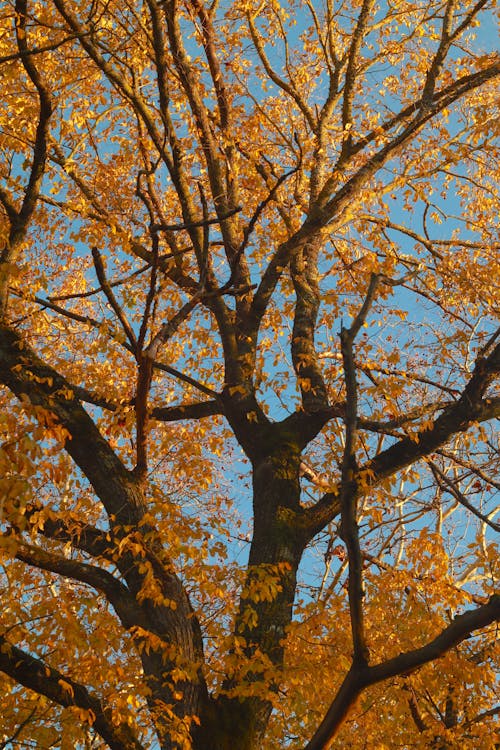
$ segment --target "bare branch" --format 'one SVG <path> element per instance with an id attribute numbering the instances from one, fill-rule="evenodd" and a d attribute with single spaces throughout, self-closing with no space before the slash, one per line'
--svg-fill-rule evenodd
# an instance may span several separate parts
<path id="1" fill-rule="evenodd" d="M 265 198 L 257 206 L 249 222 L 244 230 L 242 243 L 238 249 L 238 253 L 241 254 L 247 246 L 249 239 L 262 213 L 269 203 L 275 199 L 280 187 L 285 181 L 299 170 L 301 166 L 301 161 L 291 170 L 281 175 L 277 180 Z"/>
<path id="2" fill-rule="evenodd" d="M 346 330 L 345 337 L 352 343 L 356 337 L 360 329 L 364 323 L 372 304 L 379 284 L 381 280 L 381 275 L 373 274 L 372 273 L 366 297 L 362 306 L 359 312 L 350 328 Z"/>
<path id="3" fill-rule="evenodd" d="M 202 299 L 204 292 L 202 288 L 187 301 L 169 321 L 163 324 L 158 332 L 147 347 L 145 353 L 150 360 L 156 360 L 160 349 L 174 334 L 190 313 Z"/>
<path id="4" fill-rule="evenodd" d="M 488 474 L 469 460 L 460 455 L 456 455 L 448 451 L 442 449 L 436 452 L 442 456 L 452 461 L 456 464 L 467 469 L 488 484 L 500 491 L 500 482 Z"/>
<path id="5" fill-rule="evenodd" d="M 50 302 L 66 301 L 67 300 L 88 298 L 97 294 L 104 289 L 100 286 L 86 292 L 82 292 L 59 295 L 52 295 L 47 298 Z M 113 288 L 114 287 L 121 286 L 131 279 L 146 272 L 150 266 L 149 262 L 148 264 L 132 272 L 123 278 L 108 282 L 109 287 Z"/>
<path id="6" fill-rule="evenodd" d="M 154 362 L 153 367 L 193 387 L 197 390 L 206 395 L 213 397 L 219 396 L 217 392 L 202 383 L 171 366 L 160 362 Z M 37 296 L 32 300 L 41 306 L 52 310 L 68 318 L 92 327 L 98 330 L 102 329 L 102 323 L 92 318 L 69 311 L 64 308 L 53 303 L 46 299 Z M 82 393 L 82 400 L 101 406 L 104 408 L 110 408 L 109 403 L 105 400 L 100 399 L 98 403 L 85 389 Z M 133 354 L 133 350 L 131 346 L 125 342 L 121 341 L 117 335 L 110 331 L 110 337 L 122 346 L 128 351 Z M 17 296 L 22 296 L 18 291 Z"/>
<path id="7" fill-rule="evenodd" d="M 370 431 L 391 435 L 400 436 L 401 434 L 398 429 L 415 421 L 423 416 L 443 409 L 451 405 L 451 401 L 438 401 L 425 404 L 409 409 L 402 414 L 385 421 L 379 421 L 362 417 L 358 417 L 358 427 Z"/>
<path id="8" fill-rule="evenodd" d="M 493 521 L 472 505 L 465 496 L 449 478 L 432 460 L 428 459 L 427 462 L 435 476 L 439 480 L 439 484 L 448 490 L 457 501 L 471 512 L 478 518 L 497 532 L 500 532 L 500 524 Z"/>

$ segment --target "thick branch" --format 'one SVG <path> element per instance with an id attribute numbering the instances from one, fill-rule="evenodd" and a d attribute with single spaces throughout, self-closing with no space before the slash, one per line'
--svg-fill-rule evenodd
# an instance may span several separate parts
<path id="1" fill-rule="evenodd" d="M 117 522 L 125 525 L 136 522 L 143 516 L 142 499 L 139 488 L 128 471 L 102 435 L 93 421 L 73 394 L 70 384 L 53 368 L 41 360 L 18 333 L 4 326 L 0 326 L 0 381 L 5 385 L 20 399 L 26 399 L 35 407 L 41 407 L 69 432 L 65 445 L 66 450 L 90 481 L 109 514 L 115 516 Z"/>
<path id="2" fill-rule="evenodd" d="M 237 206 L 217 217 L 200 219 L 201 220 L 193 221 L 188 223 L 172 224 L 153 224 L 152 229 L 156 231 L 181 231 L 190 229 L 207 227 L 213 225 L 220 224 L 225 220 L 237 214 L 242 210 L 242 206 Z"/>
<path id="3" fill-rule="evenodd" d="M 38 197 L 47 158 L 47 142 L 49 131 L 49 122 L 52 112 L 52 99 L 48 88 L 43 81 L 32 59 L 28 56 L 23 55 L 22 62 L 26 71 L 37 91 L 40 104 L 39 118 L 36 131 L 33 158 L 29 179 L 21 209 L 19 213 L 19 229 L 25 230 L 33 212 Z M 27 0 L 16 0 L 17 23 L 16 28 L 19 51 L 25 54 L 28 50 L 26 38 Z"/>
<path id="4" fill-rule="evenodd" d="M 267 308 L 272 295 L 281 276 L 294 254 L 298 253 L 310 239 L 328 228 L 333 229 L 334 225 L 342 224 L 345 211 L 352 210 L 353 204 L 367 182 L 394 155 L 429 121 L 443 110 L 464 96 L 500 74 L 500 63 L 496 63 L 483 70 L 470 76 L 465 76 L 433 97 L 433 105 L 426 112 L 424 116 L 417 117 L 404 128 L 403 132 L 396 136 L 376 153 L 331 197 L 331 193 L 338 183 L 338 176 L 336 172 L 326 183 L 316 204 L 324 206 L 306 219 L 302 226 L 295 234 L 280 245 L 266 268 L 254 297 L 249 318 L 249 327 L 254 335 Z M 388 130 L 418 111 L 419 102 L 415 102 L 386 124 Z M 351 147 L 351 153 L 356 153 L 375 137 L 374 133 Z"/>
<path id="5" fill-rule="evenodd" d="M 381 479 L 410 464 L 435 450 L 449 440 L 453 434 L 467 430 L 475 422 L 493 418 L 500 413 L 500 404 L 498 399 L 482 398 L 489 385 L 500 372 L 500 344 L 495 349 L 489 357 L 478 360 L 472 376 L 458 401 L 444 410 L 431 427 L 415 436 L 405 438 L 379 454 L 366 465 L 365 469 L 373 473 L 377 479 Z"/>
<path id="6" fill-rule="evenodd" d="M 438 47 L 427 73 L 422 93 L 421 106 L 423 110 L 427 109 L 432 103 L 432 99 L 437 81 L 453 39 L 452 32 L 452 23 L 457 4 L 457 0 L 448 0 L 446 4 L 443 17 L 441 37 Z"/>
<path id="7" fill-rule="evenodd" d="M 16 0 L 16 32 L 18 48 L 21 55 L 22 64 L 36 89 L 39 101 L 39 113 L 33 149 L 33 157 L 29 177 L 21 207 L 19 211 L 15 208 L 6 192 L 2 190 L 0 197 L 10 220 L 10 229 L 7 243 L 0 254 L 0 265 L 14 263 L 18 255 L 21 241 L 24 237 L 37 202 L 47 159 L 47 144 L 49 132 L 49 122 L 53 111 L 52 100 L 49 90 L 45 85 L 31 57 L 27 55 L 28 49 L 26 35 L 27 0 Z M 0 303 L 1 315 L 5 314 L 8 296 L 9 274 L 2 271 L 0 275 Z"/>
<path id="8" fill-rule="evenodd" d="M 367 687 L 392 677 L 405 676 L 443 655 L 452 648 L 467 638 L 475 631 L 483 628 L 500 619 L 500 595 L 493 595 L 487 604 L 458 616 L 434 639 L 424 646 L 402 654 L 375 666 L 358 669 L 353 665 L 350 670 L 318 729 L 304 750 L 327 750 L 360 692 Z"/>
<path id="9" fill-rule="evenodd" d="M 438 401 L 434 402 L 426 403 L 408 410 L 406 412 L 387 420 L 382 421 L 361 417 L 358 418 L 358 427 L 364 430 L 401 437 L 400 428 L 408 425 L 425 415 L 434 413 L 443 409 L 450 405 L 450 401 Z"/>
<path id="10" fill-rule="evenodd" d="M 384 146 L 369 158 L 367 162 L 354 174 L 334 196 L 330 198 L 331 193 L 338 183 L 338 177 L 335 173 L 328 179 L 322 191 L 320 198 L 324 206 L 315 221 L 324 224 L 338 219 L 350 204 L 362 185 L 370 178 L 395 154 L 422 129 L 424 125 L 441 112 L 462 97 L 500 74 L 500 61 L 475 74 L 461 78 L 456 83 L 437 93 L 433 98 L 432 103 L 424 112 L 420 112 L 420 102 L 416 102 L 407 108 L 408 115 L 417 114 L 406 126 L 400 134 L 395 136 Z M 358 150 L 355 143 L 352 148 L 353 153 Z"/>
<path id="11" fill-rule="evenodd" d="M 500 594 L 494 594 L 486 604 L 457 616 L 451 622 L 440 634 L 429 643 L 419 648 L 403 653 L 396 657 L 380 664 L 372 666 L 367 669 L 367 678 L 364 685 L 371 685 L 389 678 L 403 675 L 407 675 L 428 663 L 442 656 L 453 647 L 471 636 L 474 631 L 484 628 L 493 623 L 500 621 Z"/>
<path id="12" fill-rule="evenodd" d="M 145 625 L 145 619 L 136 602 L 125 585 L 118 580 L 109 572 L 97 566 L 65 558 L 36 546 L 16 540 L 16 551 L 15 555 L 17 559 L 37 568 L 86 584 L 103 593 L 117 614 L 123 626 L 127 629 L 138 624 Z"/>
<path id="13" fill-rule="evenodd" d="M 500 74 L 500 61 L 487 68 L 462 77 L 435 93 L 433 97 L 433 107 L 441 111 L 466 94 L 483 85 L 486 81 L 491 80 Z M 351 155 L 359 153 L 365 146 L 379 138 L 381 132 L 387 133 L 402 123 L 416 113 L 421 105 L 420 99 L 413 102 L 383 123 L 373 131 L 352 145 Z"/>
<path id="14" fill-rule="evenodd" d="M 357 77 L 357 68 L 360 49 L 367 30 L 368 22 L 374 4 L 374 0 L 364 0 L 360 12 L 352 38 L 351 45 L 349 51 L 345 79 L 342 110 L 342 125 L 345 134 L 339 161 L 341 163 L 346 160 L 349 156 L 352 144 L 352 134 L 348 131 L 352 126 L 352 111 L 354 94 Z"/>
<path id="15" fill-rule="evenodd" d="M 80 550 L 97 559 L 103 559 L 113 563 L 117 563 L 113 554 L 114 545 L 105 531 L 88 524 L 83 523 L 78 519 L 71 516 L 63 518 L 52 517 L 44 518 L 43 528 L 39 528 L 39 533 L 46 538 L 62 542 L 70 542 L 72 547 Z M 42 508 L 36 504 L 26 507 L 26 516 L 29 521 L 32 517 L 40 512 Z"/>
<path id="16" fill-rule="evenodd" d="M 354 341 L 367 315 L 379 282 L 378 275 L 372 275 L 366 298 L 350 329 L 342 328 L 340 336 L 346 389 L 345 442 L 341 473 L 340 500 L 342 524 L 342 534 L 347 548 L 349 568 L 348 588 L 349 604 L 354 653 L 353 658 L 354 663 L 360 666 L 368 663 L 369 654 L 364 631 L 363 593 L 363 563 L 359 540 L 359 532 L 357 518 L 357 506 L 359 493 L 356 451 L 357 441 L 358 404 L 356 370 L 354 359 Z"/>
<path id="17" fill-rule="evenodd" d="M 490 384 L 500 372 L 500 344 L 497 345 L 489 356 L 478 359 L 472 376 L 464 389 L 460 398 L 453 404 L 447 407 L 434 422 L 431 427 L 401 439 L 359 468 L 359 474 L 365 475 L 364 483 L 374 486 L 384 479 L 435 451 L 449 441 L 453 435 L 467 431 L 474 423 L 488 420 L 500 416 L 500 399 L 483 397 Z M 315 534 L 334 518 L 340 511 L 338 490 L 334 489 L 323 497 L 309 512 L 311 527 L 311 535 Z"/>
<path id="18" fill-rule="evenodd" d="M 198 419 L 223 414 L 223 408 L 222 403 L 218 400 L 211 401 L 182 404 L 176 406 L 164 407 L 154 407 L 151 411 L 151 417 L 156 420 L 168 422 L 189 419 Z"/>
<path id="19" fill-rule="evenodd" d="M 31 49 L 18 50 L 17 52 L 8 54 L 0 57 L 0 65 L 27 57 L 53 51 L 77 38 L 76 35 L 69 35 L 59 41 L 39 47 L 34 47 Z"/>
<path id="20" fill-rule="evenodd" d="M 221 401 L 213 399 L 209 401 L 188 403 L 169 406 L 161 406 L 151 407 L 149 416 L 158 421 L 170 422 L 187 419 L 198 419 L 223 414 L 223 407 Z M 107 399 L 84 388 L 79 386 L 72 385 L 71 387 L 78 399 L 90 404 L 95 405 L 107 411 L 115 412 L 120 408 L 119 404 L 112 402 Z M 386 423 L 376 423 L 372 429 L 378 428 L 383 429 Z"/>
<path id="21" fill-rule="evenodd" d="M 315 348 L 315 334 L 317 318 L 320 302 L 318 274 L 318 257 L 321 247 L 321 238 L 318 236 L 305 244 L 301 251 L 294 255 L 291 262 L 291 274 L 296 296 L 291 348 L 293 364 L 301 392 L 304 409 L 311 412 L 327 408 L 328 404 L 328 395 Z"/>
<path id="22" fill-rule="evenodd" d="M 102 738 L 112 750 L 145 750 L 128 724 L 115 716 L 110 708 L 106 708 L 99 699 L 85 687 L 45 663 L 13 645 L 0 635 L 0 670 L 16 681 L 34 692 L 45 696 L 63 707 L 76 706 L 89 712 L 89 721 Z"/>

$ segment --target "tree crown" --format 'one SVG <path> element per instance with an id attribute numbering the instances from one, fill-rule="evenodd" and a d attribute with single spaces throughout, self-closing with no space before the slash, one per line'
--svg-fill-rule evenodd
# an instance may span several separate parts
<path id="1" fill-rule="evenodd" d="M 500 369 L 496 163 L 498 159 L 498 123 L 494 108 L 500 64 L 483 30 L 494 18 L 493 2 L 427 2 L 261 2 L 12 0 L 3 11 L 0 41 L 0 311 L 0 487 L 3 614 L 0 635 L 4 745 L 217 750 L 232 748 L 421 747 L 491 748 L 495 689 L 498 549 L 494 542 L 500 401 L 495 386 Z"/>

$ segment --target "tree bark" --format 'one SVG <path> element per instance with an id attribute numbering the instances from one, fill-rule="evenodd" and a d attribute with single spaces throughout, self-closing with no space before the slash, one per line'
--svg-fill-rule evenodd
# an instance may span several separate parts
<path id="1" fill-rule="evenodd" d="M 225 680 L 222 695 L 210 706 L 206 724 L 211 729 L 200 732 L 201 740 L 195 750 L 253 750 L 261 746 L 272 708 L 271 693 L 278 689 L 284 654 L 284 643 L 287 628 L 291 622 L 297 579 L 297 571 L 305 545 L 305 534 L 298 520 L 300 516 L 300 483 L 299 479 L 300 449 L 293 441 L 284 440 L 279 425 L 273 425 L 271 430 L 274 434 L 275 446 L 268 455 L 254 462 L 253 485 L 254 530 L 249 556 L 249 563 L 234 629 L 234 636 L 244 643 L 243 659 L 263 660 L 273 669 L 274 681 L 267 685 L 269 698 L 262 695 L 263 673 L 258 669 L 245 674 L 243 681 L 236 678 Z M 267 576 L 276 580 L 278 591 L 272 598 L 261 598 L 255 595 L 261 582 Z M 255 618 L 249 620 L 249 612 Z"/>

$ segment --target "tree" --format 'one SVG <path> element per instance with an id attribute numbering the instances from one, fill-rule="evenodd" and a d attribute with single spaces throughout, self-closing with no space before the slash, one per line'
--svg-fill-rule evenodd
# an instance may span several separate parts
<path id="1" fill-rule="evenodd" d="M 494 2 L 275 2 L 205 3 L 200 0 L 10 0 L 3 5 L 0 44 L 1 107 L 0 460 L 2 603 L 0 655 L 3 747 L 222 750 L 226 748 L 493 748 L 499 595 L 494 593 L 499 551 L 492 540 L 499 459 L 495 430 L 500 400 L 494 389 L 500 370 L 498 261 L 495 92 L 500 60 L 487 46 Z"/>

